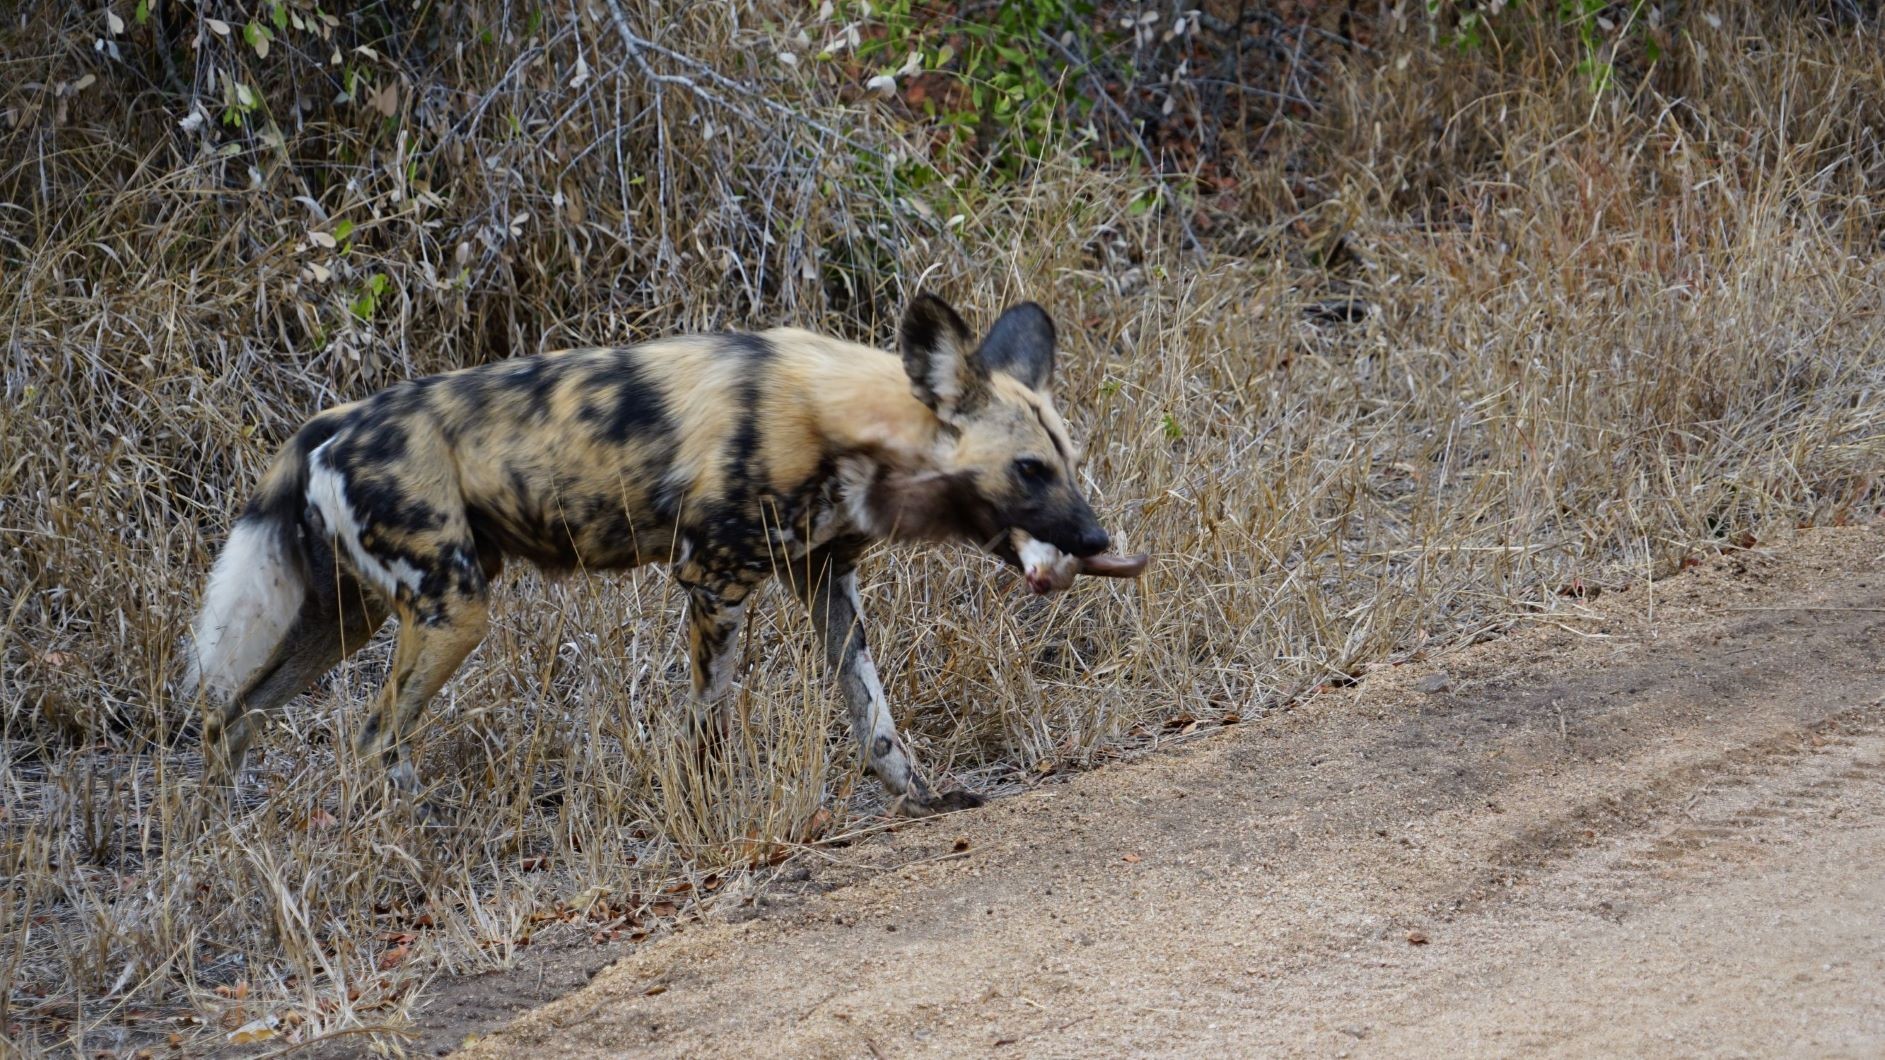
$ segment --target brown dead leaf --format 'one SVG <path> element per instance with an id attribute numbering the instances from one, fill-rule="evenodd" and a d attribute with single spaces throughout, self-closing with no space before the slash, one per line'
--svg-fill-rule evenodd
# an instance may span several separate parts
<path id="1" fill-rule="evenodd" d="M 1408 932 L 1406 937 L 1409 944 L 1414 945 L 1426 945 L 1430 941 L 1428 935 L 1423 931 L 1416 929 Z"/>
<path id="2" fill-rule="evenodd" d="M 368 101 L 370 105 L 384 116 L 390 118 L 396 113 L 398 106 L 398 91 L 396 83 L 390 81 L 370 96 Z"/>
<path id="3" fill-rule="evenodd" d="M 1124 855 L 1122 860 L 1128 863 L 1138 863 L 1142 861 L 1141 856 L 1135 853 L 1129 853 Z"/>
<path id="4" fill-rule="evenodd" d="M 266 1016 L 251 1021 L 231 1031 L 228 1037 L 229 1042 L 236 1045 L 251 1044 L 269 1040 L 277 1036 L 276 1021 L 271 1017 Z"/>
<path id="5" fill-rule="evenodd" d="M 393 969 L 403 962 L 410 952 L 410 943 L 402 943 L 384 952 L 379 959 L 377 966 L 380 971 L 387 971 Z"/>
<path id="6" fill-rule="evenodd" d="M 790 849 L 780 844 L 758 839 L 750 836 L 740 841 L 744 858 L 749 867 L 757 868 L 781 863 L 790 856 Z"/>
<path id="7" fill-rule="evenodd" d="M 830 829 L 833 823 L 833 816 L 829 810 L 820 806 L 807 819 L 799 831 L 798 841 L 804 843 L 812 843 L 823 837 Z"/>

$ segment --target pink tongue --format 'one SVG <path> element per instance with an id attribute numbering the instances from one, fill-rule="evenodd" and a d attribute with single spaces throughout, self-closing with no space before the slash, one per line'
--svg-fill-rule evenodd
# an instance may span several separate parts
<path id="1" fill-rule="evenodd" d="M 1149 562 L 1149 555 L 1144 553 L 1122 556 L 1107 553 L 1084 558 L 1080 560 L 1080 573 L 1093 576 L 1116 578 L 1136 578 L 1145 570 Z"/>

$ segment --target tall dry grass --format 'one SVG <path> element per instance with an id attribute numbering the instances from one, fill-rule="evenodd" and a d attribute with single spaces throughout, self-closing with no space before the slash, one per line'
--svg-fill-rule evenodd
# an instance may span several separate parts
<path id="1" fill-rule="evenodd" d="M 0 1032 L 12 1048 L 91 1052 L 179 1034 L 186 1049 L 215 1049 L 257 1018 L 291 1041 L 374 1027 L 389 1045 L 433 977 L 502 964 L 541 930 L 652 931 L 710 897 L 747 894 L 794 844 L 870 824 L 881 804 L 859 772 L 797 613 L 774 593 L 748 636 L 737 754 L 711 776 L 682 754 L 677 605 L 663 575 L 512 581 L 490 638 L 437 704 L 421 763 L 457 824 L 430 838 L 366 802 L 346 736 L 386 662 L 382 644 L 335 673 L 262 738 L 248 805 L 209 835 L 189 834 L 198 755 L 168 692 L 174 646 L 229 513 L 279 442 L 311 411 L 413 374 L 575 343 L 623 341 L 680 328 L 796 323 L 883 341 L 899 302 L 920 283 L 941 289 L 986 322 L 1008 300 L 1041 298 L 1063 325 L 1061 402 L 1087 448 L 1092 494 L 1126 545 L 1158 556 L 1139 585 L 1088 584 L 1050 601 L 1023 600 L 991 562 L 956 555 L 880 554 L 867 569 L 864 598 L 894 706 L 922 763 L 1002 792 L 1191 724 L 1261 714 L 1327 682 L 1575 605 L 1577 594 L 1673 572 L 1691 551 L 1780 537 L 1799 523 L 1871 518 L 1885 423 L 1880 279 L 1885 60 L 1875 28 L 1747 9 L 1683 23 L 1660 58 L 1595 93 L 1573 38 L 1541 28 L 1471 52 L 1431 42 L 1426 23 L 1390 11 L 1365 24 L 1367 45 L 1320 51 L 1313 110 L 1254 114 L 1213 193 L 1142 216 L 1129 207 L 1155 177 L 1054 156 L 1012 187 L 975 183 L 923 205 L 885 196 L 881 166 L 926 144 L 892 107 L 855 100 L 811 57 L 833 27 L 794 5 L 552 5 L 535 28 L 498 0 L 469 0 L 439 11 L 368 3 L 329 29 L 280 33 L 267 60 L 242 42 L 234 6 L 169 7 L 170 23 L 112 32 L 101 11 L 46 4 L 6 17 L 0 194 L 5 403 L 0 406 L 0 982 Z M 232 130 L 213 121 L 230 78 L 252 87 L 264 117 Z M 1369 307 L 1350 323 L 1305 310 L 1334 301 Z M 156 33 L 202 43 L 166 64 Z M 378 275 L 386 278 L 370 317 L 351 310 Z M 194 96 L 212 120 L 179 129 Z"/>

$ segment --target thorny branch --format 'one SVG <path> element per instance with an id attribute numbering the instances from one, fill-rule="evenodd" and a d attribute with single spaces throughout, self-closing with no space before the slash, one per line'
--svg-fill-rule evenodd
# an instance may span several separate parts
<path id="1" fill-rule="evenodd" d="M 1132 141 L 1146 165 L 1152 178 L 1158 182 L 1162 195 L 1167 194 L 1169 189 L 1162 167 L 1149 146 L 1139 134 L 1130 118 L 1098 81 L 1090 65 L 1052 34 L 1043 34 L 1043 40 L 1060 52 L 1069 63 L 1083 70 L 1093 96 L 1112 113 L 1120 128 Z M 1183 211 L 1177 211 L 1188 248 L 1202 261 L 1206 255 L 1206 251 Z"/>
<path id="2" fill-rule="evenodd" d="M 695 71 L 704 79 L 748 99 L 794 125 L 810 128 L 835 138 L 853 148 L 874 155 L 879 153 L 838 130 L 768 97 L 757 89 L 727 77 L 703 62 L 640 37 L 633 32 L 617 0 L 607 1 L 617 31 L 643 75 L 653 83 L 682 87 L 698 97 L 732 112 L 752 124 L 761 124 L 752 113 L 723 96 L 718 95 L 691 79 L 677 74 L 659 74 L 647 63 L 642 53 L 653 52 Z"/>

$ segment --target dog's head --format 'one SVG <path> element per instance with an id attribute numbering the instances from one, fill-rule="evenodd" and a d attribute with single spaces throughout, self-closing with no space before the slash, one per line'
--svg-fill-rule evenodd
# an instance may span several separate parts
<path id="1" fill-rule="evenodd" d="M 899 330 L 899 351 L 914 394 L 943 424 L 931 472 L 934 492 L 926 506 L 937 522 L 1019 567 L 1014 530 L 1076 558 L 1098 555 L 1109 547 L 1109 537 L 1077 483 L 1079 454 L 1053 404 L 1050 387 L 1055 358 L 1055 329 L 1045 310 L 1030 301 L 1007 309 L 978 343 L 958 314 L 939 297 L 920 295 L 907 309 Z"/>

